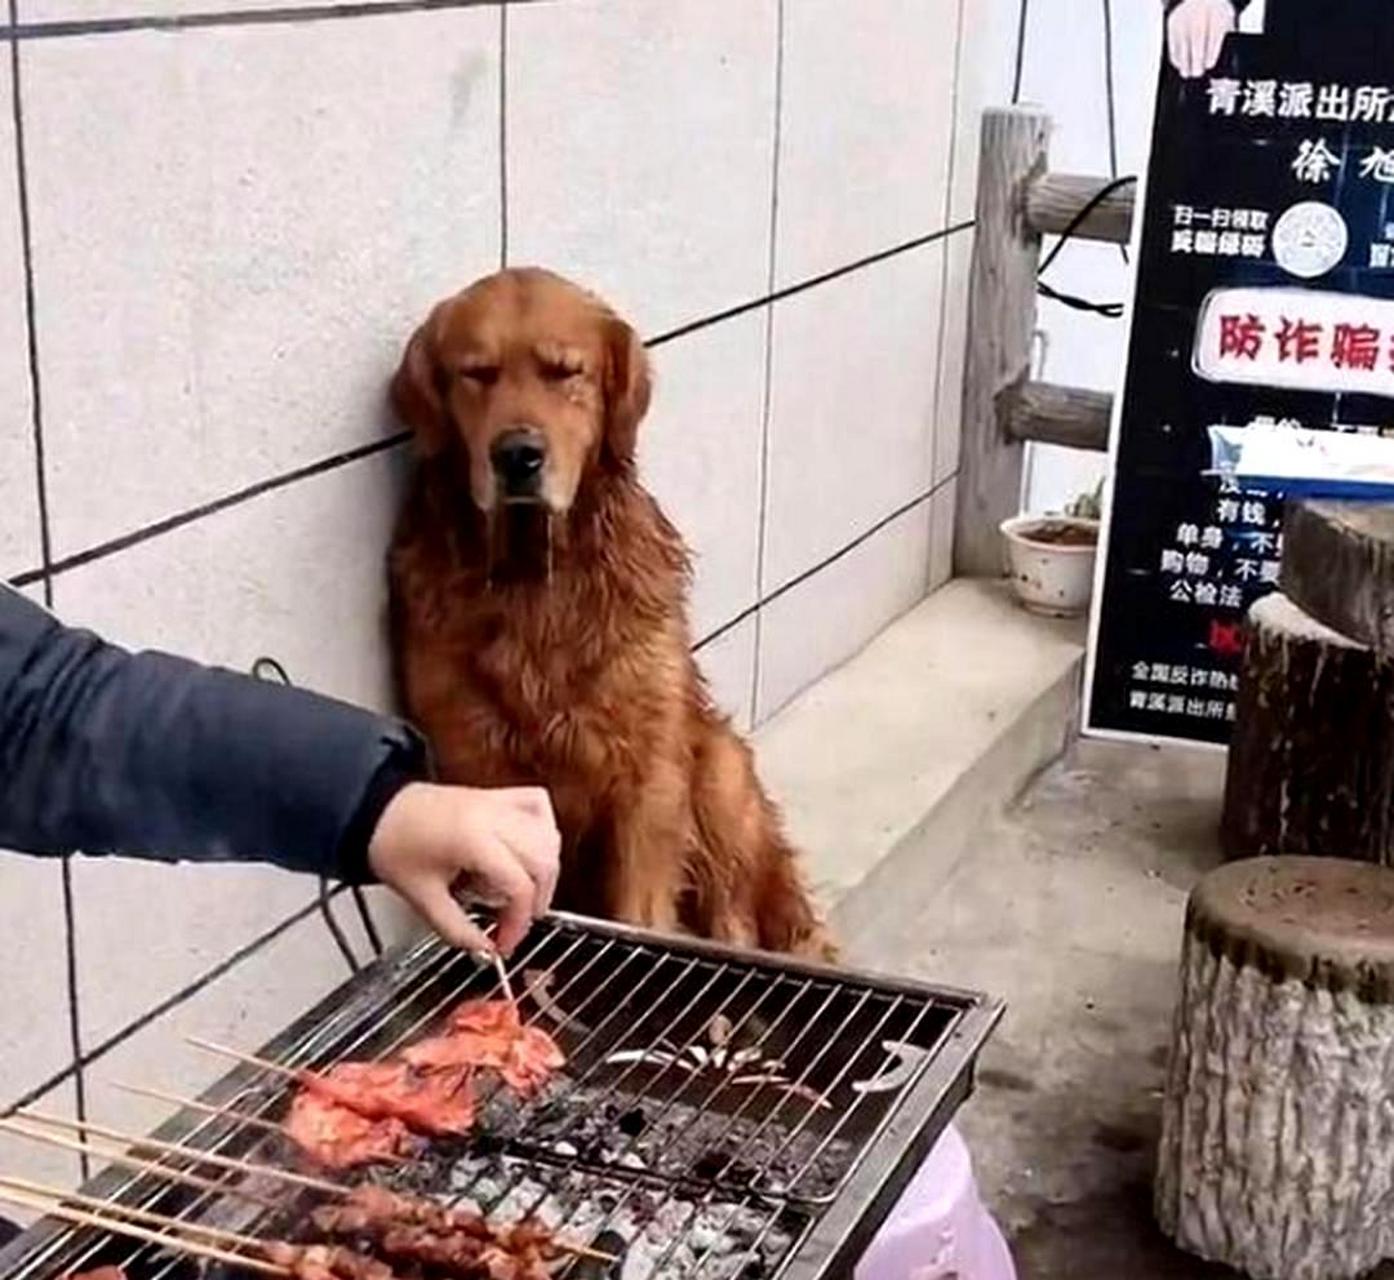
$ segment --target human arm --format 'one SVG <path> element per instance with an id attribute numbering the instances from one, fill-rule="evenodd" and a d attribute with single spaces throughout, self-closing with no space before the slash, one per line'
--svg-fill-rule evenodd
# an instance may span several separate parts
<path id="1" fill-rule="evenodd" d="M 482 940 L 448 892 L 457 880 L 470 881 L 503 901 L 499 942 L 507 949 L 550 902 L 558 846 L 549 805 L 533 791 L 488 793 L 425 786 L 425 750 L 418 736 L 398 722 L 331 699 L 157 653 L 132 654 L 63 624 L 18 594 L 0 585 L 0 846 L 38 854 L 114 854 L 177 861 L 257 860 L 358 883 L 376 877 L 400 890 L 449 941 L 478 948 Z"/>

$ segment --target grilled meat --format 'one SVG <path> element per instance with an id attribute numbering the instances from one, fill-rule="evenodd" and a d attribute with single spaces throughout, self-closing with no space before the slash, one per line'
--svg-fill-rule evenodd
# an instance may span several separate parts
<path id="1" fill-rule="evenodd" d="M 463 1003 L 450 1015 L 445 1032 L 404 1049 L 401 1057 L 413 1066 L 430 1070 L 467 1067 L 488 1067 L 498 1072 L 513 1090 L 525 1097 L 535 1094 L 567 1059 L 551 1036 L 538 1027 L 523 1025 L 516 1004 L 506 1000 L 474 1000 Z"/>

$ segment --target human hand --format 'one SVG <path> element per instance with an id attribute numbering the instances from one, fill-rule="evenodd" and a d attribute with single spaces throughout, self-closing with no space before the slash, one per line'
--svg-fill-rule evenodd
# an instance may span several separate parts
<path id="1" fill-rule="evenodd" d="M 1167 36 L 1170 61 L 1184 78 L 1197 78 L 1215 66 L 1219 58 L 1225 37 L 1236 27 L 1236 14 L 1231 0 L 1183 0 L 1169 15 L 1167 22 Z"/>
<path id="2" fill-rule="evenodd" d="M 374 875 L 412 905 L 447 943 L 475 953 L 491 954 L 495 947 L 466 913 L 455 896 L 457 891 L 498 907 L 497 950 L 509 955 L 534 921 L 549 909 L 559 872 L 560 839 L 549 797 L 541 788 L 477 789 L 412 782 L 388 803 L 368 844 L 368 863 Z"/>

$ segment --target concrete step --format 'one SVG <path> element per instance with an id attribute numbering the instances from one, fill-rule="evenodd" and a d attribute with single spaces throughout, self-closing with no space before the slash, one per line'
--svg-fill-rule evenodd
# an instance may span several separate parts
<path id="1" fill-rule="evenodd" d="M 811 687 L 759 731 L 755 740 L 763 779 L 782 808 L 791 837 L 802 851 L 811 881 L 838 934 L 848 939 L 909 921 L 973 847 L 987 815 L 1014 799 L 1030 779 L 1063 751 L 1077 725 L 1084 650 L 1084 623 L 1037 618 L 1015 605 L 1004 583 L 962 578 L 949 583 L 874 639 L 861 653 Z"/>

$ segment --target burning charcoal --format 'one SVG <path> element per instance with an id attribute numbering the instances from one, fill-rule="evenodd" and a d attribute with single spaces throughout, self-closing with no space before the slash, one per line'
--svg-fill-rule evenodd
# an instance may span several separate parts
<path id="1" fill-rule="evenodd" d="M 619 1116 L 617 1126 L 620 1132 L 631 1138 L 636 1138 L 640 1136 L 648 1125 L 647 1116 L 641 1108 L 633 1108 Z"/>

